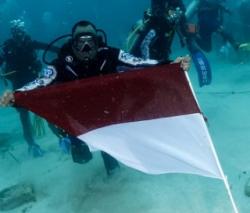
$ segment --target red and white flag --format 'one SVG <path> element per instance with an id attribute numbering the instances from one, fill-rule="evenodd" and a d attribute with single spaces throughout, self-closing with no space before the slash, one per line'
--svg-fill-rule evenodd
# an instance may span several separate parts
<path id="1" fill-rule="evenodd" d="M 190 87 L 185 73 L 180 68 L 178 63 L 139 70 L 135 70 L 118 74 L 114 74 L 80 80 L 47 87 L 26 92 L 15 93 L 16 105 L 26 108 L 41 116 L 60 127 L 70 134 L 75 136 L 86 142 L 91 148 L 105 151 L 121 162 L 128 166 L 146 173 L 154 174 L 171 173 L 187 173 L 222 179 L 223 175 L 221 168 L 203 117 Z"/>

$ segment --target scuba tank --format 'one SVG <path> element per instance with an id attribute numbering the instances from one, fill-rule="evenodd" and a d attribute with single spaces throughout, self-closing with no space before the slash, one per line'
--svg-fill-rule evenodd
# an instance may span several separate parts
<path id="1" fill-rule="evenodd" d="M 193 0 L 188 6 L 185 13 L 186 18 L 189 19 L 193 17 L 197 9 L 198 5 L 200 2 L 200 0 Z"/>

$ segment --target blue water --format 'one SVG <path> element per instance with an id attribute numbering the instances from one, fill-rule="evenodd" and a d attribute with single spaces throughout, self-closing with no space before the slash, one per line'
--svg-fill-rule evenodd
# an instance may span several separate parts
<path id="1" fill-rule="evenodd" d="M 73 164 L 70 156 L 63 154 L 59 149 L 57 139 L 46 126 L 46 135 L 42 137 L 37 137 L 36 141 L 47 151 L 43 158 L 33 159 L 28 156 L 18 117 L 14 109 L 0 109 L 0 190 L 18 183 L 28 183 L 34 185 L 37 197 L 37 201 L 10 211 L 12 213 L 26 212 L 31 213 L 57 212 L 64 213 L 126 213 L 224 213 L 229 213 L 233 211 L 222 181 L 190 175 L 171 174 L 156 176 L 145 175 L 128 168 L 122 168 L 121 172 L 110 179 L 106 177 L 100 155 L 96 154 L 95 159 L 85 165 L 79 165 Z M 202 109 L 204 113 L 208 118 L 209 129 L 224 171 L 227 176 L 237 205 L 241 212 L 246 213 L 250 212 L 250 198 L 244 195 L 244 187 L 247 180 L 250 176 L 250 159 L 249 155 L 250 145 L 250 127 L 249 100 L 250 90 L 249 84 L 250 74 L 249 57 L 238 57 L 232 52 L 229 58 L 221 58 L 214 52 L 208 55 L 213 69 L 213 85 L 203 88 L 198 87 L 196 72 L 192 66 L 189 74 Z M 0 43 L 9 37 L 9 23 L 12 19 L 21 18 L 26 22 L 27 30 L 34 39 L 48 42 L 61 35 L 70 32 L 73 24 L 80 19 L 86 19 L 93 22 L 107 33 L 109 45 L 123 47 L 130 28 L 136 21 L 142 17 L 143 12 L 149 5 L 149 1 L 145 0 L 134 1 L 130 0 L 53 0 L 15 0 L 0 0 Z M 242 34 L 242 25 L 237 25 L 239 21 L 239 15 L 236 10 L 239 2 L 228 0 L 227 4 L 233 11 L 234 16 L 227 16 L 226 27 L 243 41 L 247 42 Z M 175 39 L 173 57 L 187 53 L 180 47 L 178 39 Z M 1 80 L 0 89 L 1 93 L 6 89 Z M 217 39 L 215 50 L 221 44 L 221 40 Z"/>
<path id="2" fill-rule="evenodd" d="M 76 0 L 72 1 L 68 0 L 57 0 L 53 1 L 47 0 L 41 1 L 21 0 L 19 1 L 8 1 L 10 6 L 4 6 L 7 4 L 3 3 L 5 10 L 1 9 L 0 10 L 2 14 L 1 19 L 1 27 L 6 30 L 1 30 L 1 35 L 3 32 L 4 38 L 8 33 L 8 21 L 22 16 L 27 23 L 29 32 L 36 38 L 50 40 L 59 35 L 70 32 L 71 28 L 75 22 L 82 19 L 89 20 L 95 23 L 97 27 L 105 30 L 112 45 L 121 46 L 124 41 L 128 31 L 137 19 L 141 18 L 144 10 L 149 4 L 147 1 L 141 0 L 136 3 L 132 1 L 123 0 L 119 1 L 113 0 L 107 2 L 100 0 L 84 0 L 86 1 Z"/>

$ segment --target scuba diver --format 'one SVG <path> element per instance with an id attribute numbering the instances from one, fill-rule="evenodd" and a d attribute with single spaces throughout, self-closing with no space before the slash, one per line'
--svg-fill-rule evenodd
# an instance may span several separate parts
<path id="1" fill-rule="evenodd" d="M 182 0 L 151 0 L 151 8 L 145 11 L 144 14 L 143 20 L 138 21 L 136 25 L 132 29 L 132 30 L 127 39 L 127 51 L 134 55 L 138 57 L 154 59 L 159 60 L 164 60 L 168 59 L 171 52 L 171 47 L 175 33 L 181 34 L 182 43 L 187 37 L 186 25 L 185 12 L 185 7 Z"/>
<path id="2" fill-rule="evenodd" d="M 178 34 L 182 47 L 186 46 L 191 55 L 193 61 L 198 75 L 199 85 L 202 86 L 211 84 L 212 77 L 210 65 L 206 57 L 199 48 L 193 40 L 192 34 L 189 32 L 189 28 L 186 19 L 185 13 L 186 9 L 184 4 L 183 4 L 182 0 L 151 0 L 151 8 L 144 12 L 143 20 L 138 21 L 136 25 L 132 29 L 127 39 L 126 46 L 127 51 L 136 56 L 144 58 L 156 59 L 160 61 L 168 60 L 171 52 L 171 48 L 175 34 Z"/>
<path id="3" fill-rule="evenodd" d="M 235 40 L 231 34 L 225 31 L 223 24 L 224 15 L 225 13 L 230 15 L 231 13 L 224 5 L 224 4 L 226 0 L 195 0 L 193 5 L 191 2 L 190 6 L 193 9 L 186 9 L 189 11 L 188 14 L 186 14 L 188 18 L 190 18 L 194 15 L 197 14 L 197 30 L 195 33 L 195 38 L 196 42 L 201 49 L 209 53 L 212 49 L 212 36 L 214 33 L 218 33 L 223 39 L 225 43 L 229 42 L 236 52 L 240 47 L 240 44 L 237 42 Z"/>
<path id="4" fill-rule="evenodd" d="M 59 83 L 72 81 L 80 79 L 120 72 L 120 71 L 139 67 L 152 66 L 160 63 L 156 60 L 138 58 L 119 49 L 111 47 L 107 45 L 106 37 L 104 31 L 97 29 L 93 23 L 86 21 L 79 21 L 73 26 L 71 34 L 59 37 L 62 38 L 70 35 L 70 37 L 63 45 L 56 59 L 51 62 L 49 66 L 44 69 L 42 76 L 30 83 L 15 91 L 22 92 Z M 77 138 L 62 132 L 70 141 L 73 161 L 77 163 L 85 163 L 92 159 L 92 155 L 87 145 Z M 118 162 L 112 157 L 105 152 L 101 152 L 106 170 L 108 175 L 111 175 L 119 166 Z M 7 106 L 14 102 L 14 97 L 12 92 L 6 92 L 0 100 L 0 106 Z M 188 57 L 180 57 L 174 61 L 180 63 L 182 69 L 186 71 L 189 69 L 190 61 Z"/>
<path id="5" fill-rule="evenodd" d="M 29 82 L 36 77 L 41 70 L 42 66 L 41 62 L 37 59 L 36 50 L 42 48 L 46 46 L 39 42 L 33 41 L 30 37 L 25 31 L 25 26 L 24 22 L 19 19 L 11 21 L 11 38 L 5 41 L 2 47 L 2 53 L 0 56 L 0 66 L 4 64 L 1 75 L 4 81 L 7 86 L 7 80 L 11 82 L 12 88 L 15 90 L 19 88 L 23 85 Z M 28 145 L 28 151 L 33 157 L 37 157 L 42 156 L 44 152 L 43 152 L 38 144 L 36 144 L 33 137 L 32 126 L 29 113 L 26 109 L 20 108 L 15 108 L 19 114 L 25 140 Z"/>
<path id="6" fill-rule="evenodd" d="M 48 45 L 45 43 L 33 40 L 32 40 L 30 36 L 26 33 L 25 24 L 21 19 L 11 20 L 10 24 L 11 38 L 5 41 L 1 47 L 3 52 L 0 55 L 0 64 L 3 68 L 0 76 L 3 80 L 6 86 L 8 85 L 8 81 L 11 82 L 12 89 L 15 90 L 37 77 L 40 72 L 42 68 L 42 64 L 37 57 L 36 50 L 42 50 L 46 49 Z M 44 151 L 40 147 L 34 140 L 31 121 L 29 112 L 22 108 L 15 108 L 19 114 L 25 140 L 28 145 L 28 150 L 30 154 L 34 157 L 38 157 L 43 155 Z M 52 45 L 51 51 L 57 53 L 60 49 Z"/>

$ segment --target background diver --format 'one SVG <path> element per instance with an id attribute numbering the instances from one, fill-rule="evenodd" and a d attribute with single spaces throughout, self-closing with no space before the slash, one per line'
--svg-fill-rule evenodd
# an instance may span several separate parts
<path id="1" fill-rule="evenodd" d="M 196 29 L 197 29 L 194 33 L 195 40 L 199 47 L 206 52 L 210 52 L 212 49 L 212 35 L 215 33 L 219 34 L 223 39 L 225 43 L 229 42 L 236 52 L 240 47 L 240 43 L 236 41 L 230 33 L 226 31 L 223 25 L 224 19 L 224 15 L 227 14 L 231 15 L 231 11 L 225 7 L 226 0 L 196 0 L 188 6 L 186 15 L 189 20 L 195 15 L 197 15 L 197 25 Z"/>
<path id="2" fill-rule="evenodd" d="M 182 47 L 186 46 L 191 54 L 194 63 L 198 74 L 198 78 L 200 86 L 207 85 L 211 83 L 211 71 L 209 63 L 207 59 L 195 42 L 194 42 L 192 34 L 189 31 L 189 29 L 185 14 L 186 10 L 185 6 L 181 0 L 151 0 L 151 7 L 144 12 L 144 16 L 142 20 L 138 21 L 136 25 L 132 29 L 127 39 L 126 46 L 127 51 L 139 57 L 146 58 L 161 60 L 159 61 L 169 60 L 171 51 L 171 47 L 176 33 L 179 37 Z"/>
<path id="3" fill-rule="evenodd" d="M 7 86 L 8 81 L 11 82 L 12 89 L 15 90 L 19 88 L 33 79 L 37 77 L 40 72 L 42 68 L 42 64 L 37 57 L 36 50 L 43 49 L 47 48 L 47 44 L 33 40 L 31 38 L 26 32 L 25 28 L 25 24 L 22 20 L 18 19 L 11 21 L 10 29 L 11 33 L 11 38 L 5 41 L 2 47 L 2 52 L 0 56 L 0 64 L 2 67 L 1 77 L 3 78 L 6 85 Z M 16 108 L 19 115 L 23 131 L 24 138 L 28 145 L 28 151 L 33 157 L 37 157 L 42 156 L 44 152 L 43 152 L 38 144 L 34 140 L 31 121 L 29 112 L 25 109 L 21 108 Z M 54 46 L 51 51 L 58 51 Z"/>
<path id="4" fill-rule="evenodd" d="M 173 42 L 174 36 L 177 32 L 182 34 L 187 39 L 186 23 L 185 12 L 185 7 L 182 0 L 151 0 L 151 7 L 147 10 L 144 13 L 143 19 L 138 21 L 136 25 L 132 29 L 127 39 L 126 46 L 126 50 L 138 57 L 162 60 L 170 59 L 169 58 L 171 51 L 171 47 Z"/>

